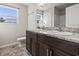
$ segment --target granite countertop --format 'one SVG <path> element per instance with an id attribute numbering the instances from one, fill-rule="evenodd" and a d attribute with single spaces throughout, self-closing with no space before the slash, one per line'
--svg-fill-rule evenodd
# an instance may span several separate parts
<path id="1" fill-rule="evenodd" d="M 31 31 L 37 33 L 44 34 L 48 36 L 54 37 L 58 37 L 57 38 L 69 41 L 77 43 L 79 43 L 79 33 L 72 33 L 72 35 L 60 35 L 59 33 L 55 34 L 57 31 L 53 30 L 51 31 L 47 30 L 49 31 L 43 30 L 36 30 L 38 29 L 34 30 L 29 30 L 28 28 L 28 31 Z"/>

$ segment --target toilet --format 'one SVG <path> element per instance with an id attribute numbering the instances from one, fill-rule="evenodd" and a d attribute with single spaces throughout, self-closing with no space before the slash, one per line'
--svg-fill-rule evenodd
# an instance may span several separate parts
<path id="1" fill-rule="evenodd" d="M 21 38 L 17 38 L 18 43 L 19 47 L 21 47 L 23 42 L 23 44 L 26 44 L 26 37 L 19 37 Z"/>

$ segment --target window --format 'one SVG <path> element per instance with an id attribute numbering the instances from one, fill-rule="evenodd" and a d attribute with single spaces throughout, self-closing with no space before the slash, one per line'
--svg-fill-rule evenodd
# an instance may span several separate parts
<path id="1" fill-rule="evenodd" d="M 40 14 L 36 14 L 36 18 L 37 28 L 40 28 L 41 21 L 43 20 L 42 17 L 42 15 Z"/>
<path id="2" fill-rule="evenodd" d="M 44 28 L 46 24 L 46 21 L 44 19 L 43 11 L 37 11 L 36 16 L 36 22 L 37 28 Z"/>
<path id="3" fill-rule="evenodd" d="M 2 5 L 0 5 L 0 24 L 1 22 L 6 23 L 17 23 L 18 22 L 17 18 L 18 14 L 17 16 L 18 12 L 18 9 L 17 8 L 13 8 L 8 6 Z"/>
<path id="4" fill-rule="evenodd" d="M 41 14 L 37 14 L 36 17 L 37 24 L 39 24 L 39 23 L 42 19 L 42 15 Z"/>

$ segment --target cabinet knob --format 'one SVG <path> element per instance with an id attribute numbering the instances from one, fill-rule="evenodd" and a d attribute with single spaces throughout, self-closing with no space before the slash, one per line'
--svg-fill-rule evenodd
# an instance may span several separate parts
<path id="1" fill-rule="evenodd" d="M 50 50 L 50 56 L 52 56 L 53 52 L 54 51 Z"/>

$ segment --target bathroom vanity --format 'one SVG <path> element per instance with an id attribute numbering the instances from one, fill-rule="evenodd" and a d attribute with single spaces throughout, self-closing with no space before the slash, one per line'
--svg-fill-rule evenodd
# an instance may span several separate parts
<path id="1" fill-rule="evenodd" d="M 49 32 L 45 31 L 41 31 L 33 30 L 35 31 L 27 30 L 26 33 L 26 38 L 27 36 L 26 43 L 26 48 L 30 53 L 31 54 L 34 56 L 74 56 L 79 55 L 79 42 L 78 37 L 76 37 L 73 35 L 67 35 L 53 34 L 54 32 L 47 31 Z"/>
<path id="2" fill-rule="evenodd" d="M 57 27 L 60 28 L 60 30 L 61 30 L 62 27 L 66 28 L 67 27 L 67 28 L 71 28 L 71 30 L 70 29 L 68 29 L 68 31 L 70 30 L 71 32 L 74 32 L 72 28 L 74 28 L 74 29 L 78 29 L 78 33 L 70 33 L 70 32 L 60 32 L 60 31 L 56 31 L 56 30 L 53 31 L 53 30 L 52 31 L 36 30 L 36 29 L 35 30 L 30 30 L 28 29 L 28 30 L 26 30 L 26 38 L 28 38 L 26 39 L 26 48 L 30 52 L 30 54 L 32 54 L 33 56 L 76 56 L 79 55 L 79 16 L 78 16 L 79 15 L 79 11 L 78 11 L 79 10 L 79 4 L 72 5 L 72 6 L 66 7 L 66 9 L 64 11 L 61 11 L 61 13 L 59 13 L 60 11 L 58 12 L 58 10 L 53 10 L 53 14 L 51 15 L 52 12 L 51 12 L 51 9 L 50 12 L 46 12 L 47 13 L 47 16 L 48 18 L 47 18 L 48 21 L 51 22 L 50 19 L 51 19 L 51 17 L 50 16 L 52 16 L 52 21 L 54 20 L 55 22 L 53 22 L 48 25 L 48 22 L 47 22 L 47 28 L 48 26 L 50 27 Z M 49 25 L 52 24 L 52 26 L 49 26 Z M 59 9 L 57 7 L 55 9 Z M 62 16 L 64 16 L 63 18 Z M 59 21 L 59 19 L 61 20 Z M 54 8 L 53 8 L 54 9 Z M 63 21 L 62 21 L 63 20 Z M 54 25 L 54 26 L 53 26 Z"/>

